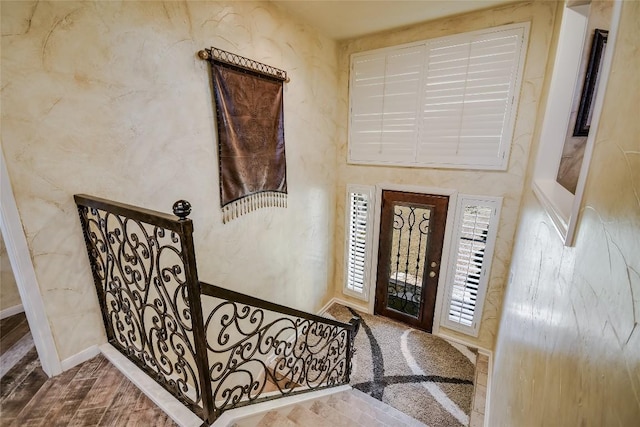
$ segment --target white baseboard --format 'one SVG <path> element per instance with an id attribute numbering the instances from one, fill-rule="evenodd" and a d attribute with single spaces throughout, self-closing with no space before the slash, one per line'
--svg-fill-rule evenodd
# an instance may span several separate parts
<path id="1" fill-rule="evenodd" d="M 317 311 L 317 315 L 323 316 L 328 310 L 335 302 L 336 298 L 331 298 L 321 309 Z"/>
<path id="2" fill-rule="evenodd" d="M 340 304 L 361 312 L 368 313 L 368 307 L 349 302 L 336 297 L 334 297 L 317 312 L 318 315 L 324 315 L 328 310 L 334 303 Z"/>
<path id="3" fill-rule="evenodd" d="M 94 345 L 60 362 L 63 371 L 66 371 L 92 358 L 96 356 L 100 353 L 100 348 L 96 345 Z"/>
<path id="4" fill-rule="evenodd" d="M 19 304 L 14 306 L 6 308 L 7 309 L 0 310 L 0 319 L 4 319 L 12 316 L 16 314 L 24 312 L 24 308 L 22 304 Z"/>
<path id="5" fill-rule="evenodd" d="M 479 353 L 487 356 L 491 362 L 493 356 L 493 352 L 489 350 L 482 348 L 477 348 Z"/>
<path id="6" fill-rule="evenodd" d="M 440 337 L 440 338 L 460 344 L 470 348 L 475 349 L 480 353 L 487 355 L 491 354 L 492 352 L 485 348 L 472 343 L 462 338 L 452 336 L 442 332 L 439 332 L 436 336 Z"/>
<path id="7" fill-rule="evenodd" d="M 182 427 L 200 427 L 204 421 L 197 416 L 132 362 L 123 355 L 109 343 L 105 343 L 98 348 L 108 360 L 162 410 L 178 424 Z"/>

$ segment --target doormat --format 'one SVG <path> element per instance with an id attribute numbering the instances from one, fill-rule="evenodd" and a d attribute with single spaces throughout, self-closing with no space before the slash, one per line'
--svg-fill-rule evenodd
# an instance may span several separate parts
<path id="1" fill-rule="evenodd" d="M 474 389 L 473 381 L 475 372 L 476 352 L 458 344 L 453 344 L 443 339 L 380 316 L 373 316 L 358 312 L 338 304 L 333 304 L 325 315 L 347 323 L 353 316 L 361 317 L 361 327 L 355 341 L 356 352 L 353 361 L 353 370 L 350 382 L 351 386 L 368 394 L 375 398 L 432 427 L 468 426 Z"/>

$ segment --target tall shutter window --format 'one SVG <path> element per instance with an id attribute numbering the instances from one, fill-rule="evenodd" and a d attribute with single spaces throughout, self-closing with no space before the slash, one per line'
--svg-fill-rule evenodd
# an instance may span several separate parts
<path id="1" fill-rule="evenodd" d="M 446 308 L 443 313 L 442 323 L 446 326 L 477 337 L 481 315 L 484 297 L 487 287 L 497 230 L 501 198 L 482 198 L 471 196 L 460 196 L 456 210 L 455 231 L 449 271 L 447 277 L 447 293 Z"/>
<path id="2" fill-rule="evenodd" d="M 347 219 L 346 230 L 347 234 L 346 245 L 346 264 L 344 293 L 366 300 L 368 299 L 368 280 L 370 267 L 371 239 L 371 222 L 373 206 L 373 187 L 349 185 L 347 189 Z"/>
<path id="3" fill-rule="evenodd" d="M 441 167 L 504 170 L 507 166 L 524 61 L 529 24 L 525 23 L 494 28 L 352 55 L 350 138 L 349 161 L 353 163 L 374 164 L 391 164 L 401 166 Z"/>

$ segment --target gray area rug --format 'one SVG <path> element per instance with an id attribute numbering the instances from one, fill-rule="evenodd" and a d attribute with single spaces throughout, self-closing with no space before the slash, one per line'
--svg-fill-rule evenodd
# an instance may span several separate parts
<path id="1" fill-rule="evenodd" d="M 335 303 L 327 312 L 329 316 L 341 321 L 348 322 L 354 315 L 361 318 L 361 328 L 356 338 L 351 385 L 379 400 L 432 427 L 449 427 L 468 426 L 473 396 L 476 353 L 468 348 L 448 342 L 440 338 L 383 317 L 364 314 Z"/>

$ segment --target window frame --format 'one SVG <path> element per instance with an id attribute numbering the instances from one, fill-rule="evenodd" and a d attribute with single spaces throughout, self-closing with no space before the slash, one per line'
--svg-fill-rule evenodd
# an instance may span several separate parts
<path id="1" fill-rule="evenodd" d="M 360 52 L 351 54 L 350 59 L 348 141 L 347 164 L 364 165 L 445 168 L 454 169 L 493 170 L 506 170 L 514 137 L 515 123 L 523 79 L 524 65 L 526 57 L 530 27 L 530 22 L 522 22 L 441 37 Z M 444 163 L 438 160 L 418 162 L 418 156 L 422 116 L 420 111 L 423 100 L 422 96 L 418 97 L 419 101 L 416 107 L 417 123 L 414 132 L 414 155 L 413 160 L 396 161 L 390 160 L 363 160 L 353 158 L 352 151 L 355 147 L 352 142 L 354 99 L 355 85 L 354 60 L 371 55 L 384 55 L 402 50 L 424 45 L 426 53 L 430 44 L 434 45 L 449 41 L 454 42 L 472 39 L 478 35 L 522 29 L 517 69 L 513 86 L 512 98 L 507 113 L 508 117 L 503 124 L 503 134 L 508 135 L 506 143 L 501 144 L 499 151 L 500 162 L 495 164 L 473 163 L 471 156 L 460 157 L 455 161 Z M 424 82 L 426 74 L 427 55 L 424 56 L 420 78 L 420 91 L 424 92 Z"/>
<path id="2" fill-rule="evenodd" d="M 373 226 L 373 218 L 376 202 L 374 186 L 353 184 L 347 184 L 346 191 L 345 218 L 345 240 L 343 294 L 366 301 L 369 300 L 371 281 L 370 281 L 372 265 Z M 349 288 L 350 280 L 350 274 L 349 270 L 351 251 L 352 246 L 350 233 L 351 223 L 351 193 L 365 194 L 368 198 L 367 204 L 366 221 L 366 230 L 363 275 L 363 280 L 362 293 Z"/>

